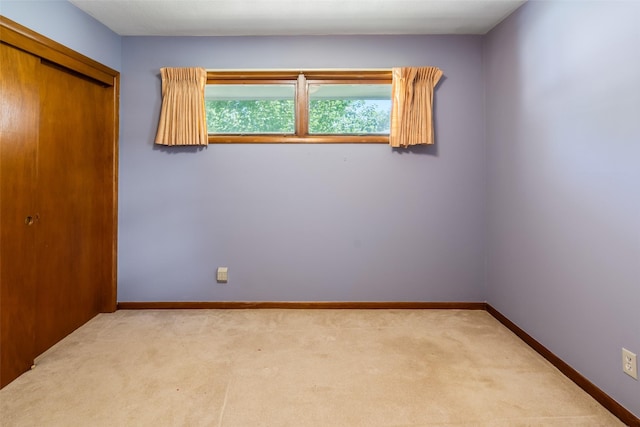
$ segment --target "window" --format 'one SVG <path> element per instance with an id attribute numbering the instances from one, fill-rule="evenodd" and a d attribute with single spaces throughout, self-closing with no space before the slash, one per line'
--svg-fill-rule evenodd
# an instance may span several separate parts
<path id="1" fill-rule="evenodd" d="M 391 105 L 391 71 L 318 71 L 218 72 L 209 71 L 205 99 L 209 137 L 211 143 L 388 143 Z"/>

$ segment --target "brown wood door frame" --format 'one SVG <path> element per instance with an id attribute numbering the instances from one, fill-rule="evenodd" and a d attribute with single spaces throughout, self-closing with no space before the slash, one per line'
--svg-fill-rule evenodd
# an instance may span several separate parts
<path id="1" fill-rule="evenodd" d="M 117 306 L 117 216 L 119 73 L 0 15 L 0 44 L 2 56 L 12 66 L 3 70 L 0 103 L 4 120 L 0 126 L 2 166 L 2 232 L 0 309 L 0 389 L 28 369 L 37 355 L 100 312 L 114 312 Z M 99 107 L 69 112 L 55 105 L 56 97 L 67 98 L 63 88 L 48 86 L 58 84 L 67 87 L 69 81 L 76 81 L 88 95 L 85 99 L 100 100 Z M 64 213 L 65 204 L 57 206 L 55 197 L 46 195 L 45 188 L 67 196 L 62 189 L 77 193 L 70 203 L 81 207 Z M 55 240 L 58 227 L 66 236 L 56 244 L 65 251 L 50 249 L 54 256 L 47 258 L 48 250 L 42 242 Z M 85 170 L 81 179 L 58 172 L 55 166 Z M 82 255 L 76 258 L 67 245 L 75 245 Z M 84 265 L 83 272 L 76 274 L 74 260 Z M 75 125 L 67 123 L 61 117 L 73 117 Z M 56 283 L 56 271 L 64 277 Z M 43 126 L 50 134 L 42 135 Z M 56 188 L 59 173 L 61 185 Z M 41 144 L 49 144 L 44 151 Z"/>
<path id="2" fill-rule="evenodd" d="M 111 126 L 112 134 L 110 138 L 113 162 L 113 178 L 112 187 L 109 192 L 112 198 L 112 209 L 111 268 L 111 274 L 110 286 L 106 289 L 100 289 L 100 312 L 114 312 L 117 307 L 117 249 L 118 173 L 119 103 L 119 87 L 120 73 L 63 45 L 33 31 L 5 17 L 0 14 L 0 42 L 12 46 L 101 83 L 112 90 L 111 118 L 113 122 Z"/>

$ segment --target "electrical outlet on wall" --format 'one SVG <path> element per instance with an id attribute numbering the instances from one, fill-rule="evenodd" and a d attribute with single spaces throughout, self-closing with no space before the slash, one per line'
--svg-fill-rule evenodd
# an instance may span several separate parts
<path id="1" fill-rule="evenodd" d="M 218 283 L 227 283 L 228 281 L 228 268 L 226 267 L 218 267 L 217 272 L 216 279 Z"/>
<path id="2" fill-rule="evenodd" d="M 624 347 L 622 350 L 622 357 L 623 371 L 628 375 L 632 377 L 637 380 L 638 379 L 637 362 L 637 355 L 626 349 Z"/>

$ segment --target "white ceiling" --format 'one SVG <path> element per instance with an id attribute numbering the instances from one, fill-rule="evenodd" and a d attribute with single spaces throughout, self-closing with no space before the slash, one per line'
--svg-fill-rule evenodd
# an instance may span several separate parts
<path id="1" fill-rule="evenodd" d="M 190 0 L 69 0 L 75 5 L 120 35 L 183 36 L 262 35 L 336 35 L 359 34 L 485 34 L 527 0 Z"/>

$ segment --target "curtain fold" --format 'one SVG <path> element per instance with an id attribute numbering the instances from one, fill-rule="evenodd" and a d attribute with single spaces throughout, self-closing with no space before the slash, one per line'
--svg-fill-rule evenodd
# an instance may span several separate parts
<path id="1" fill-rule="evenodd" d="M 389 140 L 391 147 L 406 147 L 414 145 L 429 144 L 434 144 L 433 106 L 434 90 L 443 73 L 438 67 L 394 67 L 392 71 L 392 101 L 390 135 Z"/>
<path id="2" fill-rule="evenodd" d="M 204 68 L 166 68 L 161 68 L 162 88 L 162 107 L 155 142 L 157 144 L 172 146 L 179 145 L 208 145 L 204 92 L 207 78 L 207 74 Z"/>

